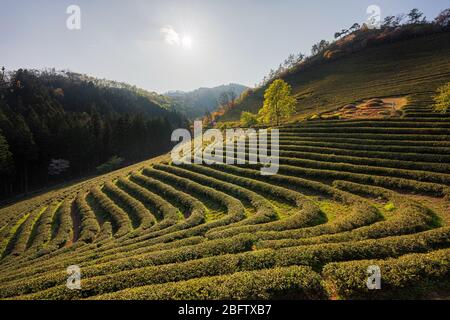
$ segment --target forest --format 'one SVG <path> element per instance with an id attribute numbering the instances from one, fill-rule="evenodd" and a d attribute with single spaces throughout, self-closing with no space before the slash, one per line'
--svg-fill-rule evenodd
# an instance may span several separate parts
<path id="1" fill-rule="evenodd" d="M 171 149 L 170 135 L 174 128 L 187 128 L 188 123 L 185 117 L 169 108 L 170 101 L 166 98 L 122 83 L 92 78 L 87 76 L 66 71 L 44 70 L 44 71 L 20 69 L 16 71 L 6 72 L 3 67 L 0 80 L 0 198 L 27 192 L 56 183 L 97 173 L 158 155 Z"/>

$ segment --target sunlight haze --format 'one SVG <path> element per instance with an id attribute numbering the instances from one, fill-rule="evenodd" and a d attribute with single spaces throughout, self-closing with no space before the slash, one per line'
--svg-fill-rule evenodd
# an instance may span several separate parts
<path id="1" fill-rule="evenodd" d="M 254 0 L 207 1 L 203 0 L 144 1 L 136 0 L 126 2 L 115 0 L 85 1 L 24 0 L 20 1 L 0 0 L 2 7 L 0 15 L 0 27 L 4 32 L 0 46 L 2 53 L 1 63 L 8 69 L 27 68 L 47 68 L 66 69 L 99 77 L 126 82 L 153 91 L 162 93 L 171 90 L 191 90 L 201 87 L 213 87 L 221 84 L 236 83 L 251 86 L 258 82 L 290 54 L 301 52 L 309 55 L 311 46 L 319 39 L 331 40 L 335 31 L 349 27 L 349 21 L 364 22 L 366 18 L 366 7 L 375 3 L 380 6 L 383 16 L 405 12 L 415 7 L 421 9 L 430 20 L 446 7 L 448 1 L 366 1 L 304 1 L 286 0 L 282 1 Z M 81 8 L 81 30 L 67 30 L 66 25 L 66 8 L 73 3 Z"/>

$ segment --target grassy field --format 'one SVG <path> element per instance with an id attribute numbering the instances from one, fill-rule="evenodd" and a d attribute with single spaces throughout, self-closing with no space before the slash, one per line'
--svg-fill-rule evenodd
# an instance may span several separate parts
<path id="1" fill-rule="evenodd" d="M 437 85 L 450 80 L 450 68 L 448 38 L 434 36 L 412 40 L 361 53 L 319 67 L 307 77 L 292 78 L 296 94 L 301 98 L 299 120 L 305 113 L 329 111 L 332 107 L 364 99 L 408 95 L 408 101 L 397 116 L 373 119 L 310 120 L 283 125 L 280 129 L 280 169 L 277 175 L 261 176 L 258 165 L 172 165 L 166 155 L 101 176 L 42 193 L 0 209 L 0 299 L 363 299 L 432 298 L 449 297 L 450 286 L 450 117 L 432 112 L 430 95 Z M 77 264 L 81 269 L 81 290 L 71 290 L 66 287 L 67 268 Z M 368 266 L 380 266 L 382 281 L 382 290 L 367 290 Z M 379 67 L 375 61 L 384 55 L 386 62 Z"/>

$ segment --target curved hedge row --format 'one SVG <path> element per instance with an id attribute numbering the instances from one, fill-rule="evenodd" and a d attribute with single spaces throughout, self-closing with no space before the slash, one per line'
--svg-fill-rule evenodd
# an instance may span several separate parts
<path id="1" fill-rule="evenodd" d="M 75 207 L 79 217 L 80 223 L 77 231 L 75 227 L 74 234 L 75 232 L 74 240 L 81 242 L 89 243 L 93 242 L 95 238 L 100 231 L 100 226 L 96 218 L 95 214 L 91 208 L 88 204 L 84 193 L 79 193 L 75 200 Z"/>
<path id="2" fill-rule="evenodd" d="M 324 220 L 323 215 L 319 208 L 312 203 L 308 203 L 303 206 L 301 211 L 282 220 L 252 225 L 233 226 L 229 228 L 217 229 L 219 230 L 213 229 L 206 233 L 206 237 L 210 239 L 225 238 L 244 233 L 250 233 L 266 231 L 279 231 L 297 228 L 303 228 L 318 224 Z"/>
<path id="3" fill-rule="evenodd" d="M 329 243 L 306 246 L 289 247 L 275 250 L 277 257 L 277 265 L 306 264 L 319 271 L 325 264 L 332 262 L 360 259 L 368 259 L 375 258 L 379 259 L 393 257 L 397 257 L 403 254 L 415 252 L 426 252 L 442 248 L 447 248 L 450 244 L 450 227 L 445 227 L 411 235 L 393 236 L 380 239 L 373 239 L 351 242 L 333 243 Z"/>
<path id="4" fill-rule="evenodd" d="M 158 252 L 152 252 L 140 255 L 125 258 L 102 264 L 98 264 L 85 267 L 82 270 L 84 281 L 88 281 L 88 278 L 101 276 L 114 277 L 114 273 L 135 269 L 134 272 L 138 272 L 140 268 L 186 261 L 212 256 L 230 253 L 236 253 L 250 250 L 254 244 L 255 238 L 249 235 L 241 235 L 233 238 L 210 241 L 205 242 L 195 245 Z M 67 273 L 64 270 L 52 273 L 23 281 L 20 280 L 0 285 L 0 297 L 8 297 L 38 292 L 42 291 L 41 296 L 49 298 L 57 298 L 63 295 L 77 295 L 81 293 L 68 289 L 66 286 Z M 124 285 L 130 280 L 119 275 L 120 282 Z M 103 278 L 101 282 L 105 282 Z"/>
<path id="5" fill-rule="evenodd" d="M 408 118 L 406 119 L 393 117 L 395 118 L 371 119 L 325 119 L 314 121 L 301 122 L 306 125 L 324 124 L 328 123 L 332 125 L 339 123 L 344 123 L 361 122 L 359 121 L 368 122 L 380 121 L 383 122 L 400 122 L 398 121 L 413 122 L 431 123 L 435 122 L 442 123 L 446 123 L 450 120 L 443 118 L 439 117 L 439 114 L 434 114 L 434 117 L 422 118 Z M 430 99 L 426 104 L 427 107 L 434 101 Z M 290 125 L 285 125 L 284 127 L 294 126 L 298 126 L 300 123 Z M 429 93 L 430 95 L 435 94 L 431 90 Z M 407 109 L 408 106 L 402 107 Z"/>
<path id="6" fill-rule="evenodd" d="M 144 186 L 162 194 L 163 195 L 170 198 L 179 205 L 188 217 L 187 219 L 181 220 L 177 224 L 164 228 L 163 230 L 151 232 L 132 241 L 134 242 L 139 241 L 164 235 L 173 232 L 197 226 L 203 223 L 206 218 L 206 209 L 202 202 L 188 194 L 180 191 L 168 185 L 163 184 L 162 182 L 144 175 L 132 175 L 132 179 Z M 130 241 L 125 242 L 130 244 Z"/>
<path id="7" fill-rule="evenodd" d="M 429 148 L 428 153 L 424 154 L 418 153 L 414 153 L 414 148 L 409 148 L 408 152 L 399 153 L 391 151 L 387 152 L 377 150 L 372 151 L 367 148 L 361 148 L 361 150 L 345 149 L 338 148 L 331 143 L 329 147 L 319 146 L 310 146 L 303 144 L 291 145 L 280 145 L 281 156 L 289 156 L 289 152 L 300 152 L 293 155 L 296 157 L 302 157 L 301 152 L 311 153 L 319 153 L 353 157 L 366 158 L 381 159 L 403 161 L 411 161 L 437 163 L 450 163 L 450 155 L 433 154 L 433 148 Z"/>
<path id="8" fill-rule="evenodd" d="M 367 260 L 336 263 L 331 263 L 326 265 L 323 270 L 323 274 L 326 281 L 330 283 L 334 294 L 342 298 L 359 299 L 393 299 L 427 297 L 430 293 L 429 288 L 433 291 L 439 288 L 448 291 L 450 288 L 450 249 L 444 249 L 424 254 L 411 254 L 400 257 L 396 259 L 382 260 Z M 369 266 L 379 266 L 381 273 L 381 290 L 368 290 L 366 283 L 368 275 L 367 271 Z"/>
<path id="9" fill-rule="evenodd" d="M 428 112 L 419 113 L 415 112 L 417 113 L 408 113 L 404 116 L 407 118 L 433 118 L 437 116 L 444 118 L 449 118 L 450 120 L 450 114 L 446 113 L 438 113 L 440 114 L 432 113 L 426 113 Z"/>
<path id="10" fill-rule="evenodd" d="M 61 204 L 55 214 L 53 224 L 53 232 L 51 240 L 47 246 L 47 251 L 49 252 L 54 250 L 49 248 L 50 247 L 57 249 L 63 246 L 68 242 L 73 239 L 73 226 L 71 214 L 72 206 L 72 200 L 65 199 Z"/>
<path id="11" fill-rule="evenodd" d="M 0 261 L 0 298 L 48 299 L 115 298 L 184 298 L 188 297 L 257 299 L 262 298 L 383 298 L 395 293 L 408 297 L 422 292 L 407 290 L 405 286 L 412 279 L 417 279 L 420 289 L 429 293 L 443 285 L 448 274 L 448 251 L 450 247 L 450 227 L 441 227 L 447 220 L 445 209 L 448 199 L 434 199 L 429 196 L 450 196 L 450 142 L 448 138 L 450 122 L 429 117 L 417 122 L 410 119 L 327 121 L 307 121 L 294 127 L 281 128 L 281 163 L 277 175 L 261 175 L 261 165 L 170 165 L 168 155 L 25 200 L 0 210 L 0 246 L 2 254 Z M 367 259 L 380 259 L 387 278 L 383 280 L 384 293 L 367 293 L 360 277 L 365 270 Z M 66 267 L 75 264 L 82 268 L 82 290 L 68 290 Z M 422 98 L 421 104 L 411 103 L 404 111 L 427 114 L 430 108 Z M 261 152 L 253 142 L 245 142 L 251 153 Z M 428 197 L 410 195 L 406 192 L 424 194 Z M 205 147 L 203 143 L 196 146 L 199 152 Z"/>
<path id="12" fill-rule="evenodd" d="M 246 178 L 247 177 L 238 176 L 221 171 L 215 169 L 216 165 L 209 166 L 195 165 L 181 165 L 180 167 L 204 174 L 227 182 L 266 194 L 277 199 L 285 201 L 291 205 L 301 207 L 305 203 L 311 202 L 308 198 L 301 194 L 292 190 L 269 184 L 264 182 Z M 176 167 L 171 167 L 165 166 L 171 170 L 177 171 Z M 160 167 L 159 165 L 154 167 Z"/>
<path id="13" fill-rule="evenodd" d="M 324 220 L 323 214 L 317 206 L 304 196 L 294 191 L 254 180 L 236 176 L 211 169 L 203 166 L 192 165 L 182 167 L 188 169 L 231 182 L 237 185 L 239 185 L 268 194 L 278 199 L 283 199 L 298 207 L 298 212 L 280 221 L 267 222 L 261 221 L 258 217 L 258 224 L 252 225 L 248 225 L 251 223 L 243 223 L 239 222 L 228 226 L 211 230 L 206 234 L 209 239 L 228 237 L 241 233 L 247 233 L 264 230 L 281 230 L 311 226 L 321 222 Z M 174 167 L 158 165 L 154 167 L 165 169 L 180 174 L 181 170 Z M 253 218 L 242 221 L 244 222 L 253 221 Z M 192 177 L 191 173 L 189 176 Z"/>
<path id="14" fill-rule="evenodd" d="M 285 268 L 277 268 L 265 270 L 242 272 L 230 275 L 188 280 L 189 281 L 164 284 L 135 288 L 93 298 L 107 300 L 113 299 L 124 300 L 137 300 L 141 299 L 158 300 L 249 300 L 293 298 L 300 299 L 322 299 L 326 297 L 325 290 L 322 288 L 319 275 L 307 267 L 297 266 Z"/>
<path id="15" fill-rule="evenodd" d="M 335 128 L 346 127 L 354 127 L 377 128 L 381 127 L 386 128 L 450 128 L 450 121 L 443 119 L 435 119 L 439 121 L 410 121 L 410 119 L 385 119 L 374 121 L 371 119 L 367 120 L 361 119 L 357 119 L 353 120 L 346 120 L 313 122 L 305 122 L 298 125 L 290 125 L 284 126 L 280 128 L 281 130 L 293 128 L 316 128 L 331 127 Z"/>
<path id="16" fill-rule="evenodd" d="M 12 236 L 9 241 L 7 246 L 5 249 L 4 254 L 8 254 L 12 256 L 20 255 L 26 251 L 28 243 L 32 234 L 32 231 L 34 227 L 36 222 L 38 221 L 40 217 L 45 211 L 47 207 L 44 207 L 29 214 L 26 218 L 20 225 L 16 231 Z"/>
<path id="17" fill-rule="evenodd" d="M 257 210 L 256 214 L 246 219 L 222 228 L 226 228 L 232 226 L 263 223 L 278 219 L 278 217 L 272 205 L 264 198 L 256 193 L 249 190 L 230 183 L 218 180 L 214 177 L 196 173 L 196 172 L 181 169 L 173 166 L 159 165 L 155 165 L 154 168 L 159 170 L 166 171 L 191 180 L 224 192 L 227 192 L 238 198 L 244 199 L 249 202 Z M 182 167 L 186 169 L 192 169 L 190 167 Z"/>
<path id="18" fill-rule="evenodd" d="M 31 233 L 27 246 L 28 250 L 36 251 L 40 249 L 49 241 L 51 237 L 52 225 L 53 218 L 55 213 L 58 208 L 59 204 L 55 204 L 47 207 L 43 213 L 40 216 L 36 222 Z"/>
<path id="19" fill-rule="evenodd" d="M 333 185 L 339 188 L 356 193 L 364 194 L 390 201 L 396 207 L 395 215 L 387 220 L 376 222 L 371 225 L 365 226 L 349 231 L 329 235 L 325 235 L 309 238 L 303 238 L 295 239 L 289 238 L 277 240 L 265 240 L 258 242 L 258 248 L 272 248 L 274 249 L 293 246 L 339 242 L 356 241 L 368 239 L 374 239 L 397 235 L 410 234 L 427 230 L 434 224 L 434 216 L 433 212 L 419 203 L 410 200 L 389 190 L 380 188 L 352 183 L 345 181 L 335 181 Z"/>
<path id="20" fill-rule="evenodd" d="M 339 201 L 352 203 L 357 197 L 329 186 L 329 185 L 316 181 L 289 176 L 284 176 L 280 174 L 264 176 L 261 176 L 259 169 L 259 165 L 236 166 L 228 165 L 215 164 L 210 166 L 212 168 L 235 176 L 246 177 L 258 181 L 263 181 L 267 185 L 273 186 L 280 185 L 285 185 L 291 187 L 296 187 L 302 189 L 310 190 L 325 196 L 331 197 Z"/>
<path id="21" fill-rule="evenodd" d="M 280 165 L 279 168 L 279 172 L 283 174 L 303 177 L 307 177 L 313 179 L 347 180 L 355 182 L 383 187 L 391 189 L 417 192 L 423 194 L 430 194 L 438 196 L 450 196 L 450 188 L 444 185 L 433 183 L 419 181 L 411 179 L 407 179 L 385 176 L 379 176 L 367 173 L 358 173 L 341 171 L 334 170 L 317 169 L 297 167 L 296 166 Z M 392 171 L 400 171 L 394 169 Z"/>
<path id="22" fill-rule="evenodd" d="M 280 141 L 280 148 L 288 150 L 291 148 L 304 147 L 328 148 L 340 150 L 354 150 L 360 152 L 364 151 L 377 152 L 382 152 L 387 155 L 393 153 L 403 154 L 401 153 L 410 154 L 408 153 L 415 154 L 422 156 L 430 155 L 430 157 L 437 157 L 442 155 L 446 157 L 450 156 L 450 150 L 446 147 L 420 146 L 408 145 L 404 146 L 398 145 L 392 145 L 360 144 L 342 141 L 338 142 L 332 142 L 309 140 L 303 140 L 294 142 L 288 141 Z"/>
<path id="23" fill-rule="evenodd" d="M 403 140 L 426 141 L 448 141 L 448 135 L 435 135 L 405 134 L 400 134 L 362 133 L 358 133 L 358 139 L 381 140 Z M 302 133 L 301 135 L 293 133 L 288 133 L 280 132 L 280 139 L 301 137 L 302 138 L 306 137 L 321 138 L 353 138 L 355 134 L 351 133 Z"/>
<path id="24" fill-rule="evenodd" d="M 14 270 L 2 276 L 2 281 L 4 284 L 14 281 L 35 275 L 42 275 L 53 272 L 50 270 L 59 269 L 63 269 L 68 265 L 78 264 L 82 267 L 96 264 L 97 263 L 104 263 L 146 253 L 158 251 L 167 250 L 198 244 L 206 240 L 202 237 L 192 237 L 176 241 L 165 243 L 160 243 L 147 246 L 145 242 L 138 246 L 136 244 L 127 246 L 122 246 L 118 247 L 114 246 L 109 246 L 109 250 L 98 250 L 104 248 L 104 247 L 92 249 L 85 254 L 77 254 L 74 256 L 60 256 L 46 263 L 40 263 L 37 265 L 32 264 L 25 267 L 22 267 L 20 271 Z"/>
<path id="25" fill-rule="evenodd" d="M 127 234 L 132 230 L 131 221 L 129 217 L 126 212 L 119 207 L 111 200 L 97 187 L 93 187 L 90 191 L 90 194 L 96 202 L 96 203 L 102 211 L 104 215 L 110 217 L 111 220 L 115 229 L 115 236 L 119 237 L 123 236 Z"/>
<path id="26" fill-rule="evenodd" d="M 179 218 L 178 210 L 173 206 L 162 198 L 161 197 L 136 183 L 124 178 L 120 178 L 117 182 L 118 187 L 119 187 L 133 195 L 137 199 L 146 206 L 150 208 L 154 214 L 154 218 L 159 218 L 159 224 L 152 227 L 152 230 L 157 228 L 161 228 L 161 224 L 168 226 L 174 224 Z M 133 175 L 129 178 L 137 182 L 140 181 L 150 186 L 150 182 L 144 179 L 141 179 L 141 175 Z M 163 224 L 161 220 L 164 220 Z"/>
<path id="27" fill-rule="evenodd" d="M 280 137 L 279 142 L 283 144 L 289 143 L 294 144 L 300 144 L 305 141 L 312 142 L 317 141 L 331 143 L 345 143 L 357 145 L 365 145 L 372 146 L 387 145 L 384 139 L 369 139 L 362 137 L 359 134 L 358 137 L 322 137 L 319 139 L 312 137 Z M 398 147 L 423 147 L 444 148 L 442 151 L 448 155 L 449 151 L 444 149 L 450 146 L 450 141 L 427 141 L 405 140 L 390 140 L 388 145 Z"/>
<path id="28" fill-rule="evenodd" d="M 376 181 L 379 186 L 387 187 L 391 187 L 427 193 L 440 194 L 444 196 L 450 193 L 449 187 L 442 184 L 449 184 L 450 175 L 436 172 L 400 169 L 385 167 L 380 167 L 333 162 L 321 161 L 316 161 L 307 159 L 295 158 L 279 157 L 279 172 L 283 171 L 285 173 L 290 174 L 296 171 L 305 173 L 312 177 L 316 175 L 321 179 L 347 179 L 351 176 L 368 181 Z M 245 166 L 260 168 L 259 165 L 247 165 Z"/>
<path id="29" fill-rule="evenodd" d="M 381 216 L 377 209 L 374 207 L 364 203 L 354 204 L 351 212 L 344 215 L 329 223 L 306 228 L 285 230 L 271 231 L 262 230 L 257 232 L 255 235 L 262 240 L 276 240 L 289 238 L 294 239 L 314 237 L 323 235 L 340 233 L 369 225 L 380 220 Z"/>
<path id="30" fill-rule="evenodd" d="M 408 134 L 419 135 L 450 135 L 450 128 L 435 127 L 431 127 L 426 128 L 422 127 L 391 127 L 393 126 L 385 127 L 376 127 L 370 126 L 366 127 L 360 126 L 348 126 L 340 125 L 342 126 L 324 127 L 317 127 L 309 126 L 305 127 L 287 128 L 283 128 L 280 130 L 280 134 L 284 134 L 289 135 L 289 134 L 302 135 L 305 133 L 341 133 L 364 134 L 377 134 L 404 135 Z"/>
<path id="31" fill-rule="evenodd" d="M 20 226 L 28 217 L 30 214 L 30 212 L 26 213 L 18 214 L 17 215 L 16 217 L 6 217 L 2 222 L 6 223 L 2 228 L 0 234 L 1 243 L 0 244 L 0 257 L 5 257 L 3 256 L 7 253 L 5 251 L 12 237 L 13 237 Z"/>
<path id="32" fill-rule="evenodd" d="M 143 204 L 132 197 L 112 183 L 106 183 L 103 188 L 103 190 L 109 197 L 118 202 L 120 202 L 134 223 L 134 228 L 138 227 L 143 229 L 147 229 L 156 223 L 156 219 L 150 212 Z"/>
<path id="33" fill-rule="evenodd" d="M 338 201 L 354 205 L 353 212 L 338 220 L 328 224 L 290 231 L 288 230 L 281 231 L 288 226 L 280 224 L 281 228 L 275 229 L 280 231 L 273 231 L 264 230 L 265 226 L 260 226 L 262 231 L 257 234 L 265 237 L 269 237 L 278 235 L 283 237 L 283 234 L 295 235 L 295 237 L 316 236 L 323 234 L 346 231 L 372 223 L 380 219 L 379 211 L 363 199 L 346 192 L 333 188 L 321 183 L 288 176 L 284 176 L 279 174 L 268 176 L 261 176 L 259 171 L 227 165 L 216 165 L 211 168 L 218 168 L 222 171 L 227 172 L 244 177 L 249 177 L 255 179 L 263 179 L 271 181 L 275 183 L 282 183 L 304 188 L 309 188 L 332 197 Z M 218 235 L 225 236 L 225 233 L 218 233 Z M 257 231 L 252 229 L 251 232 Z M 196 165 L 192 167 L 198 168 Z M 213 234 L 213 230 L 209 233 Z"/>
<path id="34" fill-rule="evenodd" d="M 407 236 L 390 237 L 382 239 L 360 241 L 356 242 L 293 247 L 276 250 L 264 250 L 237 254 L 227 257 L 233 265 L 239 266 L 239 270 L 252 270 L 282 266 L 303 265 L 311 266 L 314 270 L 319 270 L 326 264 L 331 262 L 351 260 L 356 258 L 363 259 L 394 257 L 409 253 L 420 252 L 426 252 L 448 246 L 450 242 L 450 228 L 443 228 Z M 136 277 L 141 281 L 164 281 L 165 276 L 158 273 L 155 279 L 145 274 L 147 270 L 135 268 L 128 273 L 121 272 L 116 275 L 112 274 L 101 278 L 86 279 L 82 291 L 67 290 L 65 284 L 21 298 L 36 299 L 60 299 L 77 298 L 100 294 L 122 289 L 135 285 Z M 17 288 L 12 286 L 8 288 L 2 288 L 1 292 L 8 292 L 7 296 L 17 296 Z M 196 263 L 208 264 L 208 268 L 195 268 L 201 270 L 213 270 L 210 265 L 216 257 L 212 257 Z M 168 265 L 167 273 L 173 272 L 182 274 L 185 269 L 181 268 L 179 272 L 177 270 L 180 265 Z M 30 285 L 21 290 L 26 293 L 30 291 Z M 160 264 L 168 260 L 160 256 L 164 260 L 159 260 Z M 139 278 L 139 273 L 144 274 L 144 278 Z M 119 277 L 120 281 L 114 281 L 114 277 Z M 236 264 L 234 259 L 238 259 L 240 263 Z M 36 285 L 43 284 L 42 279 Z M 186 257 L 187 253 L 179 253 Z M 187 262 L 196 264 L 194 260 Z"/>
<path id="35" fill-rule="evenodd" d="M 175 175 L 161 171 L 155 170 L 156 169 L 145 168 L 143 173 L 149 176 L 157 177 L 158 179 L 162 179 L 163 181 L 172 183 L 182 190 L 187 192 L 191 192 L 198 196 L 207 198 L 218 203 L 222 204 L 227 210 L 227 215 L 233 218 L 236 222 L 241 220 L 245 218 L 245 210 L 241 202 L 235 198 L 228 195 L 222 192 L 216 191 L 215 189 L 208 187 L 202 185 L 188 180 L 183 178 L 180 178 Z"/>
<path id="36" fill-rule="evenodd" d="M 342 156 L 338 156 L 295 152 L 280 151 L 279 161 L 280 165 L 290 165 L 317 169 L 340 170 L 350 172 L 371 174 L 380 175 L 385 175 L 409 179 L 414 179 L 429 182 L 450 184 L 450 175 L 444 172 L 450 172 L 450 165 L 446 164 L 418 163 L 407 161 L 401 161 L 381 159 L 362 158 Z M 394 165 L 398 162 L 401 162 L 401 165 Z M 257 154 L 250 151 L 249 154 Z"/>

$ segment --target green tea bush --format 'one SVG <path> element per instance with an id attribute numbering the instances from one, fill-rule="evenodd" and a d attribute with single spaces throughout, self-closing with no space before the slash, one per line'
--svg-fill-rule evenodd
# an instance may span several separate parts
<path id="1" fill-rule="evenodd" d="M 190 280 L 183 282 L 176 282 L 139 288 L 131 289 L 97 297 L 94 299 L 103 299 L 108 300 L 112 299 L 131 300 L 140 299 L 161 300 L 251 300 L 292 298 L 301 299 L 322 299 L 326 297 L 325 291 L 321 285 L 320 277 L 309 268 L 298 266 L 286 268 L 277 268 L 266 270 L 254 271 L 237 273 L 230 275 L 196 279 Z"/>
<path id="2" fill-rule="evenodd" d="M 251 217 L 228 226 L 227 227 L 240 225 L 257 224 L 276 220 L 278 217 L 272 205 L 265 198 L 254 192 L 231 183 L 228 183 L 222 180 L 218 180 L 214 177 L 210 175 L 205 175 L 184 169 L 192 169 L 191 166 L 183 166 L 184 170 L 179 167 L 163 165 L 155 165 L 154 168 L 160 170 L 166 171 L 202 184 L 227 193 L 231 194 L 237 198 L 240 198 L 251 203 L 251 204 L 257 211 L 257 213 Z"/>
<path id="3" fill-rule="evenodd" d="M 79 216 L 80 221 L 79 230 L 73 230 L 78 236 L 76 240 L 82 242 L 88 243 L 93 242 L 96 236 L 100 231 L 100 226 L 96 218 L 95 214 L 88 204 L 86 200 L 86 195 L 83 193 L 79 193 L 75 200 L 75 209 Z"/>
<path id="4" fill-rule="evenodd" d="M 119 207 L 111 200 L 97 187 L 93 187 L 90 191 L 90 196 L 91 194 L 96 203 L 101 209 L 105 216 L 109 216 L 115 228 L 115 236 L 118 237 L 124 236 L 132 230 L 131 222 L 129 217 L 126 212 Z"/>
<path id="5" fill-rule="evenodd" d="M 124 258 L 101 264 L 97 264 L 86 267 L 82 269 L 83 279 L 103 275 L 109 275 L 126 270 L 142 268 L 142 267 L 168 264 L 192 260 L 210 256 L 247 251 L 251 249 L 255 241 L 254 237 L 245 234 L 232 238 L 209 241 L 186 247 L 157 252 L 153 252 Z M 3 285 L 0 285 L 0 297 L 7 297 L 41 291 L 56 286 L 60 286 L 49 290 L 58 296 L 61 290 L 70 292 L 71 290 L 67 289 L 65 284 L 67 277 L 67 273 L 63 270 L 43 276 L 29 279 L 25 281 L 18 279 L 18 281 Z M 125 279 L 120 280 L 125 282 Z"/>
<path id="6" fill-rule="evenodd" d="M 123 191 L 112 183 L 106 183 L 103 188 L 103 191 L 110 197 L 114 199 L 118 202 L 122 203 L 127 213 L 133 218 L 135 222 L 135 226 L 144 229 L 146 229 L 155 224 L 156 220 L 149 210 L 140 202 Z"/>
<path id="7" fill-rule="evenodd" d="M 299 238 L 297 239 L 289 238 L 277 240 L 267 240 L 258 242 L 258 248 L 271 248 L 275 249 L 285 247 L 326 243 L 353 241 L 369 239 L 374 239 L 397 235 L 410 234 L 426 230 L 432 227 L 435 216 L 430 210 L 419 203 L 410 200 L 389 190 L 376 187 L 357 184 L 344 181 L 335 181 L 333 185 L 340 188 L 357 193 L 366 194 L 372 196 L 381 197 L 394 203 L 397 209 L 394 217 L 349 231 L 326 235 L 308 238 Z"/>
<path id="8" fill-rule="evenodd" d="M 327 282 L 329 282 L 333 292 L 341 298 L 352 299 L 407 299 L 425 297 L 431 292 L 437 289 L 446 290 L 450 289 L 450 249 L 444 249 L 428 253 L 410 254 L 402 256 L 396 259 L 380 260 L 371 260 L 353 261 L 327 264 L 323 270 L 323 275 Z M 368 290 L 366 283 L 368 275 L 367 271 L 368 267 L 374 265 L 379 267 L 381 272 L 381 290 Z"/>
<path id="9" fill-rule="evenodd" d="M 35 224 L 29 238 L 27 248 L 28 246 L 29 250 L 36 251 L 40 249 L 49 241 L 51 237 L 52 225 L 53 217 L 59 205 L 52 205 L 48 206 L 38 219 Z"/>

